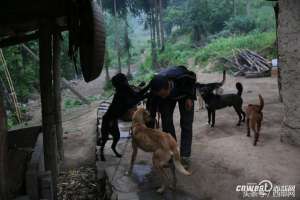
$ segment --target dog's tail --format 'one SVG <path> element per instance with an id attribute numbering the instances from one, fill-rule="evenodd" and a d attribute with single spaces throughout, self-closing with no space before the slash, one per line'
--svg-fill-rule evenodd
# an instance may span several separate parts
<path id="1" fill-rule="evenodd" d="M 220 83 L 222 87 L 223 86 L 226 80 L 226 70 L 223 70 L 223 79 Z"/>
<path id="2" fill-rule="evenodd" d="M 259 96 L 260 103 L 259 112 L 261 112 L 263 110 L 264 106 L 264 102 L 263 98 L 259 93 L 258 97 Z"/>
<path id="3" fill-rule="evenodd" d="M 192 174 L 186 170 L 181 163 L 180 159 L 180 155 L 179 152 L 177 148 L 175 148 L 172 150 L 173 156 L 173 160 L 175 167 L 178 171 L 184 175 L 189 176 Z"/>
<path id="4" fill-rule="evenodd" d="M 242 95 L 243 91 L 243 87 L 241 83 L 239 82 L 237 82 L 236 85 L 237 91 L 238 89 L 237 95 L 240 96 Z"/>

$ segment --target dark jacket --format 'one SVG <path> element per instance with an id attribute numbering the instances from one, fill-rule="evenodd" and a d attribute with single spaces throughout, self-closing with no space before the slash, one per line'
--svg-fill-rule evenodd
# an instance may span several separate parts
<path id="1" fill-rule="evenodd" d="M 161 75 L 166 77 L 170 80 L 171 80 L 173 84 L 173 88 L 169 97 L 166 98 L 166 100 L 172 100 L 176 101 L 180 99 L 190 99 L 195 100 L 196 98 L 196 86 L 195 88 L 196 80 L 196 74 L 193 72 L 188 70 L 186 67 L 182 66 L 176 66 L 174 67 L 169 67 L 161 71 L 158 75 Z M 147 105 L 146 103 L 147 110 L 149 110 L 152 117 L 154 119 L 159 107 L 160 102 L 165 100 L 161 98 L 150 93 L 147 100 Z M 152 124 L 152 128 L 154 126 L 153 122 Z"/>
<path id="2" fill-rule="evenodd" d="M 186 67 L 182 66 L 175 66 L 173 67 L 169 67 L 159 72 L 158 76 L 159 75 L 167 77 L 173 84 L 173 88 L 169 97 L 166 98 L 177 100 L 183 98 L 187 98 L 195 100 L 196 98 L 196 92 L 195 88 L 196 78 L 196 74 L 193 72 L 188 70 Z"/>

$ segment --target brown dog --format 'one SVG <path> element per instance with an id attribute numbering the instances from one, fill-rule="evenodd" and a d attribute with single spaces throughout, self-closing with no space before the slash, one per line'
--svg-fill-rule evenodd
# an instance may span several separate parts
<path id="1" fill-rule="evenodd" d="M 180 156 L 175 139 L 169 134 L 156 129 L 148 128 L 145 124 L 151 120 L 150 113 L 143 108 L 139 108 L 134 114 L 132 120 L 132 144 L 133 150 L 129 174 L 131 174 L 136 157 L 138 150 L 138 148 L 144 151 L 153 153 L 152 161 L 154 167 L 159 173 L 162 178 L 162 186 L 156 191 L 160 193 L 164 191 L 166 187 L 169 178 L 164 168 L 165 164 L 166 166 L 172 157 L 176 169 L 180 172 L 185 175 L 191 175 L 191 173 L 185 170 L 180 161 Z M 175 168 L 173 171 L 173 186 L 176 186 Z"/>
<path id="2" fill-rule="evenodd" d="M 250 128 L 252 129 L 255 135 L 254 137 L 254 141 L 253 145 L 255 146 L 257 144 L 259 137 L 260 133 L 261 125 L 263 118 L 263 112 L 262 112 L 264 105 L 264 101 L 261 95 L 259 94 L 260 105 L 257 105 L 249 104 L 246 110 L 247 128 L 247 136 L 250 137 Z"/>

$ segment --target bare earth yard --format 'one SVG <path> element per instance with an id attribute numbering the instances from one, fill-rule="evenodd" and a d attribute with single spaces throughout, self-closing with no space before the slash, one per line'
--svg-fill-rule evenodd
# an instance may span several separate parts
<path id="1" fill-rule="evenodd" d="M 151 166 L 151 155 L 139 151 L 135 172 L 138 179 L 139 187 L 135 189 L 143 199 L 206 199 L 227 200 L 242 199 L 242 193 L 236 192 L 235 189 L 238 184 L 256 183 L 266 179 L 277 185 L 296 185 L 296 199 L 300 197 L 300 149 L 280 142 L 281 124 L 283 110 L 283 106 L 278 100 L 277 84 L 275 78 L 271 78 L 249 79 L 232 77 L 228 75 L 224 88 L 224 93 L 236 92 L 235 84 L 238 80 L 243 84 L 244 88 L 243 98 L 245 107 L 248 103 L 257 103 L 259 92 L 263 96 L 265 101 L 264 116 L 260 141 L 256 147 L 252 146 L 253 136 L 250 138 L 246 137 L 246 128 L 245 124 L 239 127 L 234 126 L 238 119 L 232 107 L 221 110 L 218 110 L 216 114 L 216 124 L 215 128 L 210 128 L 207 124 L 207 115 L 206 110 L 199 110 L 198 102 L 196 102 L 194 123 L 193 128 L 192 164 L 190 169 L 194 174 L 189 177 L 185 177 L 179 176 L 178 190 L 174 193 L 169 192 L 162 197 L 154 193 L 157 183 L 153 183 L 149 180 L 158 179 L 151 173 L 145 174 L 147 170 L 140 170 L 141 165 L 147 169 L 147 166 Z M 64 127 L 68 134 L 65 134 L 66 162 L 66 167 L 75 167 L 86 164 L 90 164 L 94 161 L 95 139 L 96 105 L 92 105 L 87 109 L 83 109 L 78 111 L 79 116 L 74 119 L 64 123 Z M 123 139 L 119 144 L 118 149 L 125 154 L 121 161 L 121 165 L 117 170 L 125 170 L 119 174 L 122 174 L 128 169 L 131 152 L 130 144 L 125 146 L 127 140 Z M 221 74 L 215 73 L 202 73 L 198 72 L 198 78 L 200 82 L 211 82 L 221 80 Z M 179 116 L 178 109 L 176 109 L 174 120 L 175 125 L 178 136 L 180 135 Z M 106 150 L 107 159 L 113 159 L 115 163 L 118 161 L 112 154 L 108 143 Z M 116 177 L 116 180 L 122 180 L 122 177 Z M 126 192 L 132 192 L 129 188 Z"/>

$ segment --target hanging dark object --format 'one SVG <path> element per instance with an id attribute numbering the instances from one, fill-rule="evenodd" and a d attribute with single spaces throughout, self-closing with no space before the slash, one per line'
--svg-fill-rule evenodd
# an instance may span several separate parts
<path id="1" fill-rule="evenodd" d="M 104 62 L 105 48 L 105 30 L 103 18 L 101 10 L 96 1 L 92 0 L 80 0 L 74 3 L 73 7 L 70 11 L 70 18 L 69 22 L 70 26 L 70 33 L 69 38 L 70 46 L 69 53 L 72 58 L 76 63 L 76 52 L 79 48 L 81 70 L 85 81 L 88 82 L 93 80 L 97 78 L 101 73 L 103 66 Z"/>

